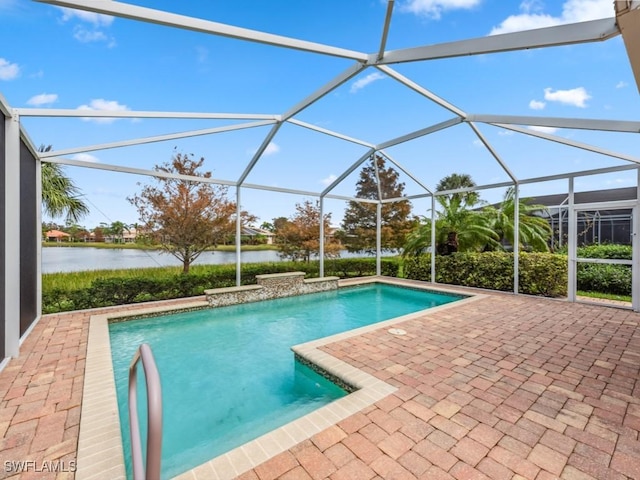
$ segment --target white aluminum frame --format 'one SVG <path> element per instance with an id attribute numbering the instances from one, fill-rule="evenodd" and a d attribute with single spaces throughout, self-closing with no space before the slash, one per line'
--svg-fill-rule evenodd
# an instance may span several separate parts
<path id="1" fill-rule="evenodd" d="M 510 180 L 473 188 L 479 190 L 515 186 L 517 199 L 521 185 L 568 178 L 569 186 L 569 238 L 575 237 L 574 178 L 637 169 L 640 189 L 640 157 L 624 152 L 616 152 L 549 134 L 528 130 L 525 126 L 537 126 L 617 132 L 640 133 L 640 121 L 542 117 L 468 113 L 393 69 L 392 64 L 428 61 L 439 59 L 602 41 L 622 34 L 636 81 L 640 86 L 640 49 L 636 40 L 640 37 L 640 0 L 616 0 L 614 17 L 599 20 L 390 51 L 385 48 L 393 17 L 394 0 L 388 0 L 378 51 L 371 53 L 360 52 L 137 6 L 112 0 L 35 0 L 41 3 L 72 8 L 218 36 L 354 61 L 349 67 L 285 111 L 277 113 L 243 113 L 79 110 L 29 108 L 11 109 L 0 94 L 0 110 L 5 114 L 6 154 L 5 202 L 10 206 L 20 201 L 19 180 L 20 117 L 137 118 L 223 120 L 248 122 L 237 124 L 38 153 L 22 129 L 22 139 L 41 161 L 81 167 L 156 177 L 177 178 L 236 187 L 237 214 L 236 235 L 240 236 L 241 189 L 246 188 L 317 197 L 324 212 L 326 198 L 377 204 L 378 221 L 376 241 L 378 275 L 380 271 L 380 211 L 383 203 L 431 197 L 431 218 L 435 220 L 435 196 L 472 190 L 462 189 L 447 192 L 434 192 L 419 177 L 403 167 L 384 150 L 390 147 L 464 123 L 469 126 Z M 374 68 L 453 115 L 450 119 L 393 138 L 376 141 L 355 138 L 301 121 L 296 116 L 348 81 L 370 68 Z M 67 158 L 70 154 L 131 146 L 202 135 L 222 134 L 235 130 L 270 126 L 260 146 L 238 179 L 209 179 L 169 174 L 122 165 L 99 164 Z M 362 146 L 364 152 L 333 182 L 322 191 L 313 192 L 245 182 L 284 122 Z M 509 167 L 509 159 L 503 157 L 476 126 L 481 123 L 623 160 L 630 164 L 533 178 L 517 178 Z M 421 188 L 424 193 L 392 199 L 362 199 L 330 193 L 370 157 L 377 154 L 383 155 Z M 5 248 L 6 274 L 12 281 L 5 281 L 7 332 L 7 351 L 12 355 L 17 354 L 16 327 L 19 334 L 19 259 L 20 245 L 16 236 L 7 235 Z M 4 226 L 7 232 L 19 230 L 19 213 L 8 208 Z M 640 257 L 638 243 L 634 243 L 634 309 L 640 298 L 636 293 Z M 514 256 L 514 293 L 518 292 L 518 256 L 516 248 Z M 321 226 L 321 273 L 324 273 L 324 230 Z M 237 283 L 240 283 L 241 257 L 237 241 Z M 570 284 L 575 282 L 575 263 L 569 261 Z M 435 248 L 435 221 L 432 221 L 431 247 Z M 434 254 L 431 267 L 433 283 L 436 275 Z M 575 239 L 569 246 L 575 257 Z M 569 293 L 570 300 L 575 300 L 575 290 Z M 519 222 L 517 207 L 514 222 Z"/>
<path id="2" fill-rule="evenodd" d="M 632 304 L 631 308 L 636 312 L 640 311 L 640 293 L 638 290 L 640 283 L 639 272 L 640 274 L 640 263 L 637 256 L 640 251 L 640 244 L 638 237 L 639 199 L 607 202 L 587 203 L 583 203 L 577 204 L 573 203 L 573 193 L 572 191 L 570 196 L 569 217 L 570 221 L 569 226 L 570 233 L 569 236 L 569 264 L 573 269 L 568 287 L 569 297 L 573 301 L 577 301 L 577 263 L 584 263 L 612 264 L 623 265 L 630 265 L 632 268 Z M 621 209 L 632 209 L 632 260 L 619 259 L 582 258 L 577 256 L 577 213 L 583 211 L 614 210 Z"/>

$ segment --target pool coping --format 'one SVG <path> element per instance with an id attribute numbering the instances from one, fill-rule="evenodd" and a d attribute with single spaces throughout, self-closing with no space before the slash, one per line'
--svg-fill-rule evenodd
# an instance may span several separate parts
<path id="1" fill-rule="evenodd" d="M 423 282 L 377 276 L 340 281 L 339 287 L 362 285 L 370 283 L 382 283 L 458 295 L 466 297 L 460 300 L 290 347 L 294 354 L 310 364 L 324 374 L 336 378 L 357 390 L 349 394 L 175 477 L 181 480 L 197 480 L 210 479 L 225 480 L 237 477 L 262 463 L 384 398 L 397 390 L 397 388 L 319 349 L 325 345 L 380 329 L 387 328 L 414 318 L 482 299 L 484 294 L 465 294 Z M 155 307 L 122 314 L 110 313 L 92 316 L 90 320 L 78 448 L 76 480 L 105 478 L 106 473 L 113 479 L 126 479 L 114 374 L 112 363 L 108 324 L 110 320 L 154 315 L 210 307 L 206 301 L 195 303 L 191 302 L 167 307 Z"/>

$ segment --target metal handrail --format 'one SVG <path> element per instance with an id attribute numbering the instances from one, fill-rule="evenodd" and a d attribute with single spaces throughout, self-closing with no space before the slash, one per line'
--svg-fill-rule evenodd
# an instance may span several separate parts
<path id="1" fill-rule="evenodd" d="M 162 394 L 159 374 L 150 346 L 146 344 L 141 344 L 134 355 L 129 368 L 129 416 L 133 472 L 134 480 L 160 480 L 162 440 Z M 137 361 L 141 361 L 145 375 L 147 395 L 147 436 L 146 469 L 143 463 L 140 429 L 137 408 Z"/>

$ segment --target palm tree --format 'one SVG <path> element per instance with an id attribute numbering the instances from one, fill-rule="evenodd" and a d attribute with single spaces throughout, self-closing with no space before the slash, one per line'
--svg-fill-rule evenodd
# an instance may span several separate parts
<path id="1" fill-rule="evenodd" d="M 519 198 L 518 204 L 519 208 L 519 249 L 527 247 L 535 251 L 545 252 L 550 250 L 548 242 L 552 234 L 552 230 L 547 220 L 537 214 L 547 211 L 546 206 L 538 204 L 532 204 L 529 198 Z M 505 193 L 503 200 L 498 207 L 488 206 L 484 208 L 484 215 L 488 218 L 493 229 L 499 236 L 501 241 L 505 241 L 514 246 L 514 238 L 515 226 L 514 222 L 515 202 L 515 189 L 511 186 Z"/>
<path id="2" fill-rule="evenodd" d="M 42 191 L 42 205 L 45 213 L 53 218 L 60 217 L 65 217 L 67 222 L 77 223 L 81 218 L 89 213 L 89 208 L 81 199 L 80 191 L 75 185 L 71 179 L 65 175 L 62 165 L 51 163 L 43 163 L 41 167 Z M 46 152 L 51 150 L 51 145 L 47 146 L 41 145 L 38 152 Z"/>
<path id="3" fill-rule="evenodd" d="M 477 186 L 469 174 L 463 174 L 453 173 L 441 179 L 436 186 L 436 192 L 461 189 L 464 188 L 473 188 Z M 477 205 L 480 201 L 479 193 L 474 191 L 467 192 L 460 192 L 437 197 L 440 198 L 446 198 L 449 202 L 458 201 L 460 205 L 466 208 L 472 208 Z"/>
<path id="4" fill-rule="evenodd" d="M 436 252 L 442 254 L 448 254 L 460 251 L 479 251 L 489 246 L 495 248 L 499 247 L 499 237 L 492 228 L 489 218 L 477 211 L 466 208 L 464 200 L 460 195 L 451 199 L 443 197 L 436 197 L 441 209 L 437 212 L 436 227 Z M 430 245 L 431 233 L 431 220 L 423 218 L 419 226 L 409 234 L 403 249 L 403 255 L 415 255 L 426 252 Z"/>

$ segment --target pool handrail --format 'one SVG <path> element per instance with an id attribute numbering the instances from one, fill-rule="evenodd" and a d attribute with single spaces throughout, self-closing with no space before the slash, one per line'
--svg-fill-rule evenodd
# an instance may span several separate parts
<path id="1" fill-rule="evenodd" d="M 129 368 L 129 417 L 133 474 L 134 480 L 159 480 L 161 468 L 162 434 L 162 395 L 159 372 L 149 344 L 142 343 L 136 351 Z M 141 361 L 146 381 L 147 399 L 147 436 L 146 469 L 143 463 L 140 429 L 137 408 L 137 361 Z"/>

